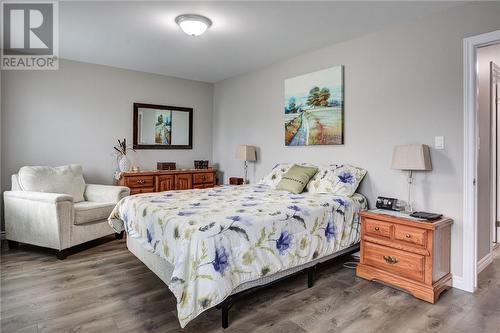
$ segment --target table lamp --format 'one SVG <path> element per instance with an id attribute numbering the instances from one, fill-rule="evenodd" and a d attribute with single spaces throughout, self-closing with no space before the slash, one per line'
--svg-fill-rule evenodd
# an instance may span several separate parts
<path id="1" fill-rule="evenodd" d="M 236 154 L 236 158 L 240 160 L 244 161 L 245 176 L 244 177 L 244 184 L 247 184 L 247 177 L 248 161 L 256 161 L 256 150 L 254 146 L 242 145 L 241 145 L 237 147 Z"/>
<path id="2" fill-rule="evenodd" d="M 409 145 L 399 145 L 394 147 L 392 159 L 392 168 L 395 169 L 408 171 L 408 194 L 407 211 L 412 213 L 411 194 L 411 190 L 413 182 L 413 171 L 427 171 L 432 170 L 432 167 L 429 146 L 421 144 L 411 144 Z"/>

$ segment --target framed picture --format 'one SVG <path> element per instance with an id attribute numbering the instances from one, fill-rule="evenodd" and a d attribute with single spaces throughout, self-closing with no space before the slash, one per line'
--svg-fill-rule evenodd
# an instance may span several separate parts
<path id="1" fill-rule="evenodd" d="M 332 145 L 344 145 L 344 74 L 343 66 L 336 66 L 285 80 L 284 106 L 285 126 L 285 146 Z"/>

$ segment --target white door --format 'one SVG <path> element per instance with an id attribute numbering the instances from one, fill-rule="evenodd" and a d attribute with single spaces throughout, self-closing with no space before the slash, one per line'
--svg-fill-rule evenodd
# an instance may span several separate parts
<path id="1" fill-rule="evenodd" d="M 495 178 L 494 176 L 493 183 L 495 187 L 493 194 L 496 205 L 495 211 L 496 212 L 492 227 L 492 240 L 496 243 L 500 243 L 500 134 L 500 122 L 499 118 L 500 104 L 500 66 L 491 61 L 490 66 L 491 89 L 490 91 L 491 101 L 492 119 L 494 124 L 492 133 L 496 147 L 493 151 L 494 154 L 493 159 L 495 165 L 493 167 Z"/>

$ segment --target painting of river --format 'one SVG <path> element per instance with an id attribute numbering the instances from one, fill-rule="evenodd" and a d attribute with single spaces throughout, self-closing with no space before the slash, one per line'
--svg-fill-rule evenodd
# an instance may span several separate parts
<path id="1" fill-rule="evenodd" d="M 285 80 L 285 99 L 284 103 L 285 125 L 285 145 L 290 146 L 327 145 L 342 145 L 344 141 L 344 111 L 343 88 L 343 65 L 334 67 Z"/>

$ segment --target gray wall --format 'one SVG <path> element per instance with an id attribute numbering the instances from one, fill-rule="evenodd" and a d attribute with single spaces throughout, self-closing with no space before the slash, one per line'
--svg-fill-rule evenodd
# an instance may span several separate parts
<path id="1" fill-rule="evenodd" d="M 491 194 L 493 178 L 491 178 L 492 166 L 492 148 L 491 144 L 492 134 L 492 120 L 490 92 L 490 61 L 494 61 L 500 66 L 500 45 L 478 48 L 477 56 L 478 64 L 478 124 L 480 141 L 478 167 L 478 224 L 477 228 L 478 236 L 478 244 L 477 259 L 480 260 L 490 253 L 492 220 L 492 198 Z"/>
<path id="2" fill-rule="evenodd" d="M 432 150 L 433 172 L 416 172 L 414 208 L 447 214 L 456 220 L 452 230 L 452 273 L 462 275 L 462 205 L 463 123 L 462 48 L 463 38 L 500 29 L 500 3 L 479 3 L 455 8 L 445 13 L 409 24 L 395 27 L 309 53 L 263 69 L 217 83 L 214 92 L 214 159 L 225 173 L 225 177 L 242 174 L 242 164 L 233 157 L 237 144 L 250 144 L 260 148 L 259 160 L 250 170 L 250 178 L 257 179 L 266 174 L 276 162 L 349 163 L 366 168 L 368 172 L 361 189 L 372 204 L 377 195 L 406 198 L 406 174 L 390 168 L 392 149 L 395 144 L 422 143 L 432 146 L 436 135 L 445 135 L 445 150 Z M 340 64 L 345 65 L 345 146 L 284 147 L 283 91 L 284 79 Z"/>
<path id="3" fill-rule="evenodd" d="M 130 155 L 133 162 L 143 168 L 156 168 L 156 161 L 175 161 L 179 167 L 192 167 L 195 159 L 212 159 L 212 124 L 213 88 L 212 84 L 71 61 L 63 60 L 60 64 L 60 69 L 56 71 L 3 71 L 1 80 L 2 133 L 2 180 L 3 190 L 10 189 L 10 175 L 24 165 L 61 165 L 71 163 L 77 163 L 83 165 L 87 182 L 112 183 L 116 162 L 113 156 L 113 147 L 119 138 L 125 138 L 132 144 L 132 104 L 138 102 L 190 107 L 194 108 L 194 127 L 193 140 L 194 146 L 192 150 L 140 150 Z"/>

